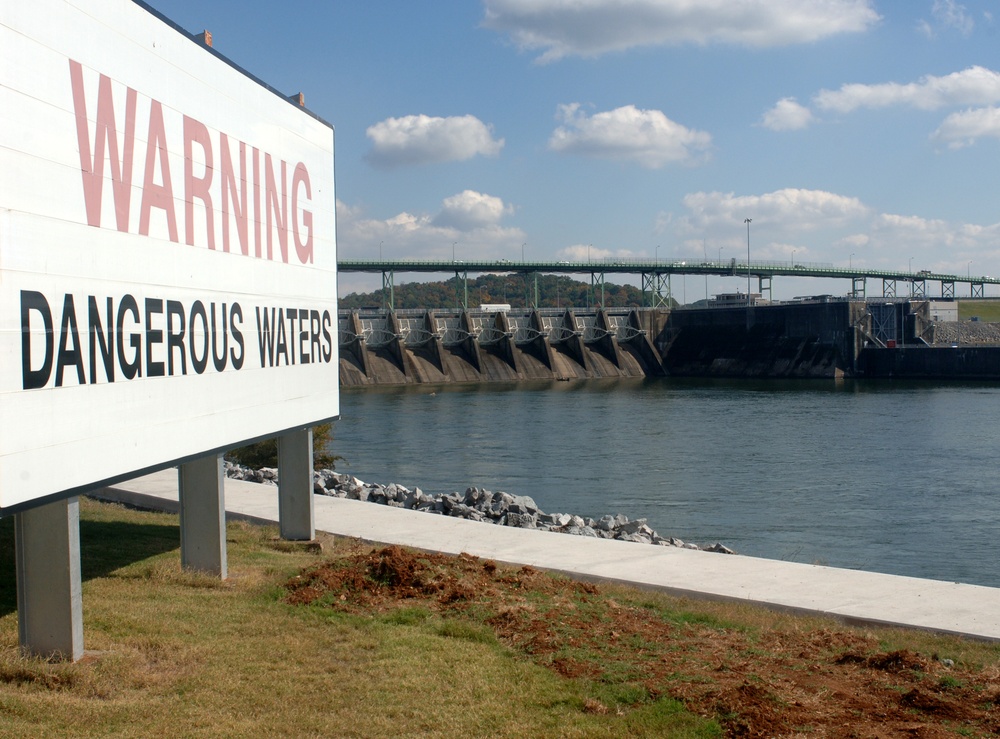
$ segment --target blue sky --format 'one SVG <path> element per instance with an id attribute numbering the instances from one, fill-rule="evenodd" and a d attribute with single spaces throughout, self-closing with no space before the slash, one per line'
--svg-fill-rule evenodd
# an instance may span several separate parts
<path id="1" fill-rule="evenodd" d="M 151 5 L 188 31 L 211 30 L 216 49 L 281 91 L 305 93 L 306 106 L 335 126 L 339 257 L 434 258 L 521 259 L 554 260 L 614 257 L 677 259 L 746 257 L 746 218 L 751 218 L 751 259 L 1000 275 L 1000 2 L 989 0 L 498 0 L 264 2 L 257 0 L 150 0 Z M 775 298 L 819 292 L 846 292 L 851 286 L 775 279 Z M 340 293 L 380 287 L 379 276 L 340 275 Z M 711 278 L 709 292 L 733 291 L 742 285 L 736 278 Z M 683 283 L 689 301 L 704 296 L 704 280 L 690 277 Z"/>

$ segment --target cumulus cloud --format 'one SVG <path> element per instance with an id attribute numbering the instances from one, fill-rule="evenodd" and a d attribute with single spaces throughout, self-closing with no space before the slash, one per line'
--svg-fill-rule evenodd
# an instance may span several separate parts
<path id="1" fill-rule="evenodd" d="M 584 262 L 591 261 L 596 262 L 611 258 L 626 260 L 633 259 L 641 255 L 633 250 L 625 249 L 609 249 L 587 244 L 574 244 L 558 250 L 556 253 L 557 259 L 576 262 Z"/>
<path id="2" fill-rule="evenodd" d="M 504 139 L 494 139 L 492 128 L 474 116 L 433 117 L 425 115 L 412 115 L 399 118 L 389 118 L 371 126 L 365 131 L 373 146 L 365 158 L 373 165 L 384 168 L 466 160 L 478 155 L 497 156 L 504 145 Z"/>
<path id="3" fill-rule="evenodd" d="M 513 207 L 504 204 L 501 198 L 469 190 L 463 192 L 445 199 L 442 205 L 442 209 L 433 220 L 434 225 L 453 228 L 463 231 L 469 231 L 498 224 L 502 217 L 513 212 Z"/>
<path id="4" fill-rule="evenodd" d="M 926 76 L 915 82 L 901 84 L 893 82 L 870 85 L 864 84 L 845 84 L 837 91 L 821 90 L 813 99 L 818 108 L 841 113 L 848 113 L 861 108 L 880 108 L 898 105 L 925 110 L 934 110 L 949 106 L 968 105 L 986 105 L 1000 102 L 1000 73 L 980 66 L 972 66 L 962 71 L 943 76 Z"/>
<path id="5" fill-rule="evenodd" d="M 980 138 L 987 137 L 1000 138 L 1000 108 L 991 106 L 986 108 L 974 109 L 953 113 L 946 118 L 942 124 L 931 137 L 948 143 L 949 148 L 960 148 L 971 145 Z"/>
<path id="6" fill-rule="evenodd" d="M 752 218 L 753 259 L 839 264 L 855 263 L 877 268 L 903 269 L 913 260 L 913 266 L 945 272 L 964 272 L 971 258 L 983 266 L 1000 258 L 996 245 L 1000 236 L 1000 224 L 984 225 L 952 222 L 918 216 L 880 212 L 856 198 L 819 190 L 784 189 L 759 195 L 740 195 L 718 192 L 698 192 L 687 195 L 682 201 L 686 212 L 674 220 L 675 235 L 691 254 L 703 254 L 715 259 L 714 248 L 724 258 L 745 254 L 747 249 L 745 218 Z"/>
<path id="7" fill-rule="evenodd" d="M 453 242 L 458 242 L 463 259 L 480 259 L 513 258 L 526 238 L 522 229 L 502 225 L 502 219 L 513 213 L 513 207 L 494 196 L 467 190 L 443 200 L 437 213 L 413 213 L 404 211 L 384 219 L 367 216 L 362 208 L 337 201 L 338 229 L 338 254 L 347 259 L 372 258 L 381 252 L 386 259 L 451 259 Z"/>
<path id="8" fill-rule="evenodd" d="M 547 62 L 574 55 L 590 57 L 640 46 L 720 43 L 762 48 L 812 42 L 837 34 L 862 32 L 877 24 L 879 17 L 869 0 L 743 0 L 737 4 L 729 0 L 541 0 L 484 0 L 485 9 L 484 26 L 509 36 L 520 49 L 541 52 L 540 61 Z"/>
<path id="9" fill-rule="evenodd" d="M 800 104 L 793 98 L 789 97 L 778 101 L 773 108 L 766 112 L 762 118 L 761 125 L 774 131 L 800 130 L 809 126 L 815 120 L 812 112 L 806 107 Z"/>
<path id="10" fill-rule="evenodd" d="M 548 146 L 554 151 L 614 160 L 634 162 L 650 169 L 656 169 L 670 163 L 693 163 L 707 158 L 712 139 L 708 133 L 688 128 L 671 120 L 659 110 L 642 110 L 630 105 L 588 116 L 575 104 L 559 106 L 558 117 L 564 122 L 551 135 Z"/>
<path id="11" fill-rule="evenodd" d="M 897 106 L 929 111 L 973 105 L 967 110 L 950 114 L 931 137 L 944 142 L 951 148 L 966 146 L 985 136 L 997 136 L 997 105 L 1000 101 L 1000 72 L 980 66 L 973 66 L 961 71 L 942 76 L 929 75 L 911 83 L 846 84 L 835 90 L 824 89 L 815 94 L 812 101 L 815 110 L 846 114 L 862 108 L 877 109 Z M 763 115 L 761 125 L 776 131 L 803 129 L 816 119 L 813 111 L 797 103 L 794 98 L 784 98 Z"/>
<path id="12" fill-rule="evenodd" d="M 761 195 L 738 196 L 732 193 L 700 192 L 689 194 L 682 201 L 690 214 L 682 221 L 687 230 L 702 230 L 724 224 L 728 227 L 734 223 L 740 223 L 749 216 L 756 222 L 778 223 L 784 231 L 806 231 L 820 228 L 841 227 L 868 216 L 871 212 L 860 200 L 824 191 L 788 188 Z"/>

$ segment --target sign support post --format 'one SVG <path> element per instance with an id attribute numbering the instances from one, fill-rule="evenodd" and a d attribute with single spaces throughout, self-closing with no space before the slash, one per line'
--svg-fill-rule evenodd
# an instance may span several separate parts
<path id="1" fill-rule="evenodd" d="M 19 642 L 27 653 L 47 658 L 61 658 L 75 662 L 83 656 L 83 631 L 79 523 L 79 497 L 71 497 L 25 510 L 14 515 Z"/>
<path id="2" fill-rule="evenodd" d="M 284 442 L 281 530 L 288 538 L 313 538 L 311 440 L 306 428 L 339 416 L 336 272 L 336 210 L 333 127 L 303 107 L 301 97 L 282 94 L 213 50 L 204 34 L 191 35 L 139 0 L 105 3 L 74 0 L 37 0 L 0 13 L 0 93 L 5 117 L 0 129 L 0 433 L 0 516 L 16 515 L 17 585 L 21 643 L 28 652 L 77 660 L 83 654 L 78 494 L 178 463 L 182 566 L 227 578 L 223 465 L 219 452 L 296 428 Z"/>
<path id="3" fill-rule="evenodd" d="M 286 433 L 278 437 L 279 491 L 279 523 L 281 538 L 288 540 L 312 540 L 315 535 L 314 521 L 312 429 L 309 428 Z"/>
<path id="4" fill-rule="evenodd" d="M 180 530 L 181 534 L 181 567 L 219 576 L 223 580 L 227 578 L 227 565 L 223 457 L 219 455 L 210 455 L 179 465 Z"/>

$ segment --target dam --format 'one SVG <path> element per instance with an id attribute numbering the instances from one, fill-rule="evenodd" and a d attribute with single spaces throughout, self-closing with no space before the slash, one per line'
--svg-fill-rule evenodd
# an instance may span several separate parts
<path id="1" fill-rule="evenodd" d="M 754 303 L 743 296 L 742 304 L 673 308 L 596 308 L 497 310 L 489 306 L 468 309 L 395 311 L 389 310 L 341 311 L 339 315 L 340 374 L 342 386 L 434 384 L 633 377 L 849 378 L 1000 379 L 1000 347 L 960 340 L 935 341 L 943 332 L 931 300 L 864 300 L 823 296 L 786 303 Z"/>

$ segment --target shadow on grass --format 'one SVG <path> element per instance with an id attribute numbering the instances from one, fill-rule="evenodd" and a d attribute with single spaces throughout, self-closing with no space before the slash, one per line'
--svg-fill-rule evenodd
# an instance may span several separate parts
<path id="1" fill-rule="evenodd" d="M 179 525 L 172 525 L 88 520 L 80 518 L 81 576 L 85 580 L 105 576 L 117 569 L 162 553 L 178 549 L 180 544 Z M 0 519 L 0 617 L 17 611 L 15 552 L 13 515 Z"/>

